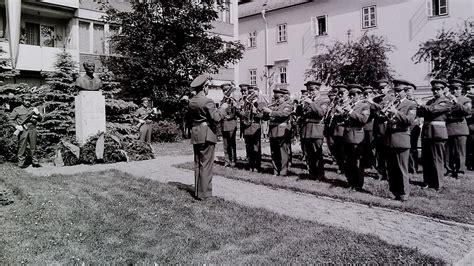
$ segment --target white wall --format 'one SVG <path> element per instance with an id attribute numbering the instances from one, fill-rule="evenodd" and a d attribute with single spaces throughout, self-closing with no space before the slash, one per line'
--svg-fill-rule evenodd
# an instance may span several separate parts
<path id="1" fill-rule="evenodd" d="M 448 0 L 449 16 L 428 19 L 425 0 L 321 0 L 306 4 L 265 13 L 269 28 L 269 64 L 279 60 L 288 60 L 288 75 L 289 89 L 293 92 L 299 91 L 305 82 L 304 73 L 309 67 L 311 57 L 321 51 L 316 44 L 330 44 L 336 40 L 346 41 L 348 37 L 347 33 L 350 29 L 350 38 L 354 39 L 362 35 L 366 30 L 362 30 L 361 21 L 362 7 L 373 5 L 377 5 L 377 27 L 369 30 L 369 33 L 385 36 L 390 44 L 396 46 L 394 53 L 389 54 L 390 62 L 395 72 L 395 77 L 400 77 L 412 81 L 418 86 L 428 85 L 427 74 L 429 70 L 428 64 L 414 64 L 411 58 L 416 52 L 420 43 L 436 36 L 437 31 L 442 28 L 459 28 L 467 18 L 473 19 L 474 9 L 474 0 Z M 264 33 L 265 25 L 261 14 L 239 19 L 239 39 L 246 44 L 249 32 L 257 30 L 257 48 L 249 48 L 240 62 L 240 83 L 250 83 L 248 69 L 257 68 L 257 85 L 261 88 L 265 87 L 263 75 L 265 61 L 264 40 Z M 310 24 L 311 16 L 328 15 L 328 36 L 320 37 L 312 37 Z M 277 44 L 276 40 L 277 36 L 276 25 L 287 22 L 288 42 Z"/>

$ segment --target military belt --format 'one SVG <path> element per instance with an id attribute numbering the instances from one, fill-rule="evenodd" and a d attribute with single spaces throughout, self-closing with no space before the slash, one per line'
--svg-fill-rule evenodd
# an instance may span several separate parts
<path id="1" fill-rule="evenodd" d="M 424 124 L 425 125 L 443 126 L 446 126 L 446 122 L 444 121 L 425 121 Z"/>
<path id="2" fill-rule="evenodd" d="M 207 122 L 205 121 L 201 122 L 195 122 L 193 123 L 193 127 L 196 126 L 207 126 Z"/>

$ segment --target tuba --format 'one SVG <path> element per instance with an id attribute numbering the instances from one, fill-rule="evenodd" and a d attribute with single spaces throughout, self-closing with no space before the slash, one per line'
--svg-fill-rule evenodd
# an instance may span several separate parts
<path id="1" fill-rule="evenodd" d="M 249 126 L 253 123 L 255 114 L 253 110 L 255 104 L 258 99 L 258 95 L 256 93 L 252 93 L 248 95 L 247 96 L 244 103 L 242 107 L 243 119 L 242 121 L 244 125 Z"/>

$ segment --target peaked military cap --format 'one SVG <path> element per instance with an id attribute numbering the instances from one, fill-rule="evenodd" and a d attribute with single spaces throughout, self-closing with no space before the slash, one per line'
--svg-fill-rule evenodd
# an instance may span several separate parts
<path id="1" fill-rule="evenodd" d="M 373 87 L 371 86 L 364 86 L 363 89 L 364 94 L 373 93 L 374 91 L 373 92 Z"/>
<path id="2" fill-rule="evenodd" d="M 245 84 L 240 84 L 239 87 L 244 90 L 245 90 L 251 85 Z"/>
<path id="3" fill-rule="evenodd" d="M 190 86 L 193 88 L 197 88 L 202 87 L 205 83 L 205 82 L 209 80 L 209 76 L 205 74 L 200 74 L 202 75 L 197 76 L 192 82 Z"/>
<path id="4" fill-rule="evenodd" d="M 303 85 L 305 86 L 316 85 L 320 86 L 323 84 L 319 81 L 308 81 Z"/>
<path id="5" fill-rule="evenodd" d="M 347 90 L 347 85 L 343 84 L 336 84 L 331 87 L 338 89 L 336 88 L 346 88 Z"/>
<path id="6" fill-rule="evenodd" d="M 408 87 L 412 86 L 409 84 L 412 84 L 408 81 L 401 79 L 394 79 L 393 82 L 394 87 L 393 90 L 398 91 L 400 91 L 405 90 L 405 89 L 408 85 Z"/>
<path id="7" fill-rule="evenodd" d="M 225 87 L 229 87 L 233 86 L 229 83 L 225 83 L 221 85 L 221 89 L 224 89 Z"/>
<path id="8" fill-rule="evenodd" d="M 303 89 L 302 88 L 301 93 L 305 93 L 309 91 L 305 89 Z"/>
<path id="9" fill-rule="evenodd" d="M 409 85 L 408 86 L 413 88 L 415 91 L 417 89 L 416 85 L 410 82 L 409 81 Z"/>
<path id="10" fill-rule="evenodd" d="M 472 80 L 465 81 L 464 84 L 465 86 L 469 86 L 474 85 L 474 79 L 470 79 Z"/>
<path id="11" fill-rule="evenodd" d="M 457 86 L 462 87 L 465 82 L 463 80 L 459 79 L 451 79 L 448 81 L 450 86 Z"/>
<path id="12" fill-rule="evenodd" d="M 436 79 L 435 79 L 430 82 L 430 83 L 433 88 L 444 88 L 448 85 L 445 81 Z"/>
<path id="13" fill-rule="evenodd" d="M 379 85 L 384 83 L 389 84 L 389 81 L 386 79 L 382 79 L 375 81 L 375 84 Z"/>
<path id="14" fill-rule="evenodd" d="M 286 94 L 286 92 L 284 90 L 280 89 L 274 89 L 273 92 L 275 94 Z"/>
<path id="15" fill-rule="evenodd" d="M 143 102 L 146 101 L 150 101 L 150 98 L 146 97 L 144 97 L 140 100 Z"/>

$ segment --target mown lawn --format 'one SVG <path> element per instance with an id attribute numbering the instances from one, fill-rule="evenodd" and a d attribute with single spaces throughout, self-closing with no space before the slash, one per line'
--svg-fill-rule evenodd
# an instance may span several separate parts
<path id="1" fill-rule="evenodd" d="M 0 222 L 2 226 L 0 233 L 0 261 L 4 264 L 15 264 L 92 263 L 96 264 L 123 263 L 201 264 L 205 263 L 224 264 L 306 264 L 323 263 L 444 264 L 444 262 L 421 254 L 415 250 L 387 244 L 374 236 L 357 234 L 347 231 L 278 215 L 261 209 L 252 209 L 214 198 L 207 201 L 197 201 L 190 196 L 191 187 L 180 184 L 160 184 L 149 180 L 136 178 L 116 171 L 65 176 L 57 175 L 46 177 L 31 176 L 11 165 L 0 165 L 0 188 L 4 197 L 9 197 L 13 202 L 0 208 Z"/>
<path id="2" fill-rule="evenodd" d="M 371 205 L 385 207 L 443 219 L 466 223 L 474 224 L 473 212 L 474 178 L 473 172 L 469 172 L 466 177 L 459 179 L 447 178 L 443 180 L 443 188 L 438 192 L 432 189 L 425 189 L 420 186 L 423 179 L 422 174 L 416 174 L 411 179 L 411 191 L 410 196 L 406 202 L 395 201 L 389 189 L 387 181 L 376 180 L 372 177 L 376 175 L 374 170 L 367 171 L 364 187 L 365 192 L 358 192 L 348 189 L 345 176 L 336 174 L 336 165 L 325 164 L 325 175 L 327 180 L 323 181 L 310 180 L 304 164 L 296 154 L 288 177 L 274 176 L 270 156 L 264 154 L 262 164 L 265 173 L 252 172 L 245 170 L 246 163 L 239 160 L 235 168 L 223 167 L 223 158 L 219 158 L 214 168 L 214 174 L 233 179 L 241 180 L 277 188 L 286 189 L 361 203 Z M 176 166 L 191 170 L 193 169 L 193 161 Z"/>

